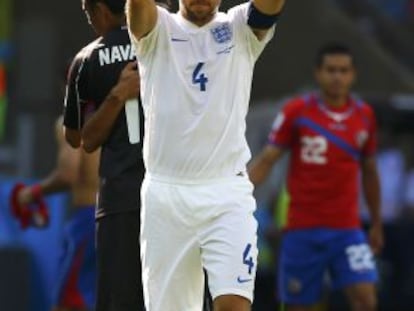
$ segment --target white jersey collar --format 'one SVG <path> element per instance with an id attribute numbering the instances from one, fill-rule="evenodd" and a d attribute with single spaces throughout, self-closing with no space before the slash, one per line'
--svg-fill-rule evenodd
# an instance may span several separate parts
<path id="1" fill-rule="evenodd" d="M 180 25 L 188 31 L 193 33 L 197 32 L 204 31 L 210 28 L 211 25 L 215 22 L 216 22 L 220 14 L 221 13 L 217 12 L 212 20 L 206 24 L 202 26 L 201 27 L 193 23 L 185 18 L 184 17 L 180 11 L 179 11 L 175 14 L 177 20 Z"/>

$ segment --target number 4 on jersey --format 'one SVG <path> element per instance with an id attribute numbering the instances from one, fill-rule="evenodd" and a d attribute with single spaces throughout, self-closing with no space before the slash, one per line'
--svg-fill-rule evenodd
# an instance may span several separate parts
<path id="1" fill-rule="evenodd" d="M 202 69 L 205 63 L 201 62 L 199 63 L 198 63 L 193 73 L 193 77 L 192 78 L 193 84 L 199 84 L 200 86 L 200 91 L 204 92 L 205 90 L 206 92 L 206 85 L 208 81 L 208 79 L 205 75 L 205 74 L 201 72 Z"/>

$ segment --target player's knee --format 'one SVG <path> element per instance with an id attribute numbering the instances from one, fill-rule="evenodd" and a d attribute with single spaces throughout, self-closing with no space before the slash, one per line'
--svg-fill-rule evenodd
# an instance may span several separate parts
<path id="1" fill-rule="evenodd" d="M 214 301 L 214 311 L 250 311 L 251 309 L 251 304 L 249 300 L 243 297 L 235 295 L 224 295 L 217 297 Z"/>
<path id="2" fill-rule="evenodd" d="M 370 295 L 358 295 L 354 297 L 352 297 L 351 301 L 352 311 L 376 311 L 377 309 L 377 300 L 376 296 L 374 294 Z"/>
<path id="3" fill-rule="evenodd" d="M 289 305 L 287 308 L 288 311 L 308 311 L 312 309 L 312 307 L 303 306 L 295 305 Z"/>

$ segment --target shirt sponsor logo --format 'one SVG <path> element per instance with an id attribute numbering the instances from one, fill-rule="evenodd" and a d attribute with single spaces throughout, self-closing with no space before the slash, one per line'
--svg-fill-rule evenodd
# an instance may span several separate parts
<path id="1" fill-rule="evenodd" d="M 136 57 L 134 48 L 129 44 L 125 45 L 114 46 L 105 48 L 99 50 L 99 60 L 100 66 L 103 66 L 117 63 L 133 61 Z"/>

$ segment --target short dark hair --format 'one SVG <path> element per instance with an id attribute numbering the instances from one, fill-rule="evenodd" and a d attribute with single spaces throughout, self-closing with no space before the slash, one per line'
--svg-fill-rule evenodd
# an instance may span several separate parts
<path id="1" fill-rule="evenodd" d="M 89 4 L 90 5 L 92 6 L 99 2 L 104 3 L 109 9 L 112 13 L 116 15 L 120 15 L 124 14 L 125 10 L 125 8 L 126 0 L 86 0 Z"/>
<path id="2" fill-rule="evenodd" d="M 318 51 L 316 56 L 315 63 L 316 67 L 318 67 L 322 66 L 325 57 L 329 55 L 346 55 L 351 57 L 353 65 L 354 63 L 355 65 L 355 59 L 354 55 L 352 51 L 349 47 L 344 44 L 340 43 L 328 43 L 321 47 Z"/>

